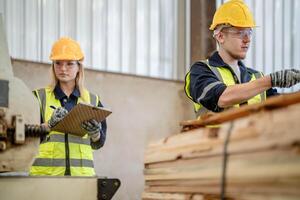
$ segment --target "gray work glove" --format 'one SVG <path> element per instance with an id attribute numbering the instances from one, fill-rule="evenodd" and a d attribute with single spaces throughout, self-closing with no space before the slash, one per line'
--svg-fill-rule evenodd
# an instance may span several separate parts
<path id="1" fill-rule="evenodd" d="M 286 69 L 288 70 L 284 70 L 276 72 L 270 74 L 271 78 L 271 81 L 272 87 L 288 88 L 300 82 L 300 71 L 295 69 Z"/>
<path id="2" fill-rule="evenodd" d="M 92 140 L 94 142 L 99 140 L 100 139 L 100 135 L 101 123 L 95 120 L 96 119 L 91 119 L 91 120 L 83 122 L 81 125 L 82 129 L 87 132 L 87 133 Z"/>
<path id="3" fill-rule="evenodd" d="M 68 114 L 68 112 L 65 108 L 61 107 L 59 107 L 54 110 L 50 119 L 48 122 L 49 129 L 50 128 L 52 128 L 60 121 Z"/>

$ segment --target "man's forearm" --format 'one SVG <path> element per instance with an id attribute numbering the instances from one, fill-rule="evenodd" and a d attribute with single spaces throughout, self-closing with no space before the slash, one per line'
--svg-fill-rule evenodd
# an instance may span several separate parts
<path id="1" fill-rule="evenodd" d="M 270 76 L 266 76 L 256 80 L 246 83 L 229 86 L 226 88 L 220 97 L 218 101 L 218 106 L 224 108 L 232 106 L 236 104 L 238 104 L 242 103 L 259 94 L 271 88 L 271 80 Z"/>

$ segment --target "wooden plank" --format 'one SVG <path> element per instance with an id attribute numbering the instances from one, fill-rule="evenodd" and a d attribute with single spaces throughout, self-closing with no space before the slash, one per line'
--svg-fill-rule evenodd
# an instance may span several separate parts
<path id="1" fill-rule="evenodd" d="M 255 194 L 263 196 L 284 196 L 292 198 L 300 197 L 299 193 L 295 192 L 299 189 L 299 185 L 298 187 L 294 186 L 293 188 L 285 187 L 274 187 L 272 184 L 270 187 L 266 187 L 266 186 L 261 188 L 257 187 L 253 187 L 246 185 L 243 186 L 245 187 L 233 186 L 229 185 L 226 189 L 226 195 L 227 197 L 231 197 L 235 199 L 240 195 L 247 195 L 245 194 L 251 195 Z M 205 186 L 200 187 L 194 186 L 196 187 L 185 187 L 183 186 L 179 187 L 171 185 L 172 186 L 157 186 L 151 187 L 147 189 L 147 192 L 171 193 L 197 194 L 210 194 L 219 195 L 220 193 L 220 187 L 214 186 L 216 187 L 209 186 L 205 187 Z"/>
<path id="2" fill-rule="evenodd" d="M 226 194 L 226 200 L 299 200 L 299 195 L 282 194 L 278 193 L 273 193 L 271 192 L 266 194 L 262 193 L 255 193 L 257 192 L 251 193 L 246 193 L 248 192 L 240 193 L 236 193 L 231 191 Z M 200 193 L 195 192 L 197 188 L 196 187 L 194 191 L 188 192 L 180 193 L 180 189 L 176 188 L 168 188 L 170 189 L 164 188 L 154 188 L 149 191 L 143 192 L 146 193 L 157 194 L 161 195 L 161 198 L 151 198 L 154 199 L 163 199 L 163 194 L 173 194 L 173 193 L 169 191 L 176 191 L 176 194 L 181 194 L 186 195 L 190 194 L 192 196 L 191 199 L 193 200 L 197 199 L 212 200 L 220 200 L 220 197 L 216 191 L 216 194 L 206 194 L 211 191 L 209 190 L 204 190 L 205 193 L 202 192 Z M 157 192 L 162 191 L 165 190 L 168 192 Z"/>
<path id="3" fill-rule="evenodd" d="M 271 195 L 280 195 L 284 194 L 292 199 L 296 197 L 300 197 L 300 173 L 299 169 L 300 165 L 300 161 L 299 152 L 286 149 L 273 151 L 272 149 L 267 152 L 263 152 L 247 155 L 235 155 L 231 156 L 228 164 L 227 183 L 227 190 L 228 194 L 236 197 L 236 194 L 242 194 L 249 193 L 250 195 L 254 194 Z M 214 158 L 203 158 L 192 162 L 187 162 L 182 165 L 174 164 L 173 167 L 167 167 L 159 169 L 145 169 L 145 178 L 147 187 L 146 191 L 153 192 L 165 192 L 169 193 L 173 192 L 192 193 L 192 194 L 199 193 L 219 194 L 220 190 L 220 183 L 221 161 Z"/>
<path id="4" fill-rule="evenodd" d="M 231 132 L 230 142 L 228 148 L 229 153 L 239 153 L 263 150 L 278 146 L 287 146 L 293 143 L 300 142 L 300 125 L 296 119 L 298 119 L 300 115 L 300 104 L 295 105 L 265 113 L 257 113 L 247 118 L 235 120 Z M 223 153 L 223 144 L 230 125 L 229 123 L 224 123 L 217 133 L 218 137 L 214 138 L 209 138 L 202 136 L 208 128 L 201 128 L 190 131 L 185 134 L 180 134 L 172 136 L 160 143 L 146 149 L 144 159 L 145 164 L 170 161 L 180 158 L 190 158 L 203 156 L 203 157 L 219 155 Z"/>
<path id="5" fill-rule="evenodd" d="M 290 177 L 284 178 L 286 177 L 281 177 L 280 179 L 276 178 L 272 178 L 266 179 L 258 178 L 254 177 L 256 178 L 248 178 L 247 180 L 243 179 L 235 179 L 233 178 L 227 179 L 226 183 L 230 185 L 237 185 L 241 187 L 244 187 L 248 185 L 254 185 L 258 187 L 262 187 L 272 185 L 277 186 L 282 185 L 286 186 L 299 185 L 300 183 L 299 179 L 296 177 Z M 220 179 L 183 179 L 179 180 L 158 180 L 146 181 L 146 185 L 147 187 L 156 186 L 169 186 L 174 185 L 179 187 L 180 186 L 195 186 L 200 187 L 204 186 L 219 187 L 220 185 Z"/>
<path id="6" fill-rule="evenodd" d="M 276 194 L 287 194 L 297 196 L 295 195 L 300 195 L 299 189 L 300 185 L 299 180 L 295 179 L 280 179 L 276 178 L 268 180 L 262 179 L 256 179 L 237 179 L 235 180 L 229 179 L 227 183 L 227 191 L 231 191 L 231 193 L 253 193 Z M 187 180 L 167 180 L 147 181 L 147 191 L 166 192 L 171 192 L 175 190 L 179 192 L 194 193 L 205 193 L 218 194 L 220 191 L 220 182 L 217 180 L 211 180 L 207 179 L 203 180 Z"/>
<path id="7" fill-rule="evenodd" d="M 143 192 L 142 197 L 143 200 L 218 200 L 221 198 L 217 195 L 201 194 L 193 194 L 175 193 L 167 193 Z M 231 200 L 227 198 L 226 200 Z"/>
<path id="8" fill-rule="evenodd" d="M 262 110 L 267 110 L 279 108 L 298 103 L 300 102 L 300 92 L 296 92 L 296 93 L 287 94 L 274 97 L 267 99 L 264 103 L 243 106 L 239 108 L 233 109 L 220 113 L 214 114 L 205 118 L 200 119 L 196 120 L 190 120 L 181 122 L 180 125 L 183 126 L 183 130 L 188 130 L 209 125 L 219 124 L 239 118 L 241 118 Z"/>
<path id="9" fill-rule="evenodd" d="M 245 180 L 254 178 L 267 180 L 277 178 L 291 178 L 296 177 L 300 180 L 300 158 L 299 153 L 293 151 L 283 150 L 270 150 L 265 152 L 259 152 L 252 154 L 250 153 L 246 154 L 230 155 L 227 168 L 227 175 L 228 179 L 245 179 Z M 219 179 L 221 175 L 222 160 L 221 157 L 217 157 L 204 160 L 205 159 L 196 159 L 189 163 L 170 167 L 154 168 L 144 169 L 144 177 L 146 181 L 157 180 L 204 179 Z"/>
<path id="10" fill-rule="evenodd" d="M 142 195 L 142 199 L 145 200 L 190 200 L 192 195 L 191 194 L 187 194 L 169 193 L 161 193 L 147 192 L 143 192 Z"/>

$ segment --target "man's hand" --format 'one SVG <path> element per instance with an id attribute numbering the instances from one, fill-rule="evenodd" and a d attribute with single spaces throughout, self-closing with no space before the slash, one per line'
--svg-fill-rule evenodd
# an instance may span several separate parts
<path id="1" fill-rule="evenodd" d="M 50 119 L 48 122 L 49 129 L 50 128 L 54 127 L 59 121 L 61 121 L 68 113 L 68 112 L 65 108 L 61 107 L 59 107 L 54 110 Z"/>
<path id="2" fill-rule="evenodd" d="M 100 139 L 100 135 L 101 123 L 97 122 L 95 119 L 91 119 L 93 120 L 86 121 L 81 124 L 82 129 L 86 131 L 89 136 L 92 140 L 94 142 L 98 141 Z"/>
<path id="3" fill-rule="evenodd" d="M 276 72 L 270 74 L 271 78 L 271 81 L 272 87 L 288 88 L 300 82 L 300 71 L 295 69 L 287 69 L 289 70 L 284 70 Z"/>

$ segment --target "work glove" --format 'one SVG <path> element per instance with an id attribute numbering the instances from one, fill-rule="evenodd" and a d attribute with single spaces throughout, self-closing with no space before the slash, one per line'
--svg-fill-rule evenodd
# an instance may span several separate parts
<path id="1" fill-rule="evenodd" d="M 68 114 L 68 112 L 65 108 L 61 107 L 59 107 L 54 110 L 50 119 L 48 122 L 49 129 L 50 128 L 52 128 L 60 121 Z"/>
<path id="2" fill-rule="evenodd" d="M 288 88 L 300 82 L 300 71 L 295 69 L 288 69 L 286 70 L 278 71 L 270 74 L 271 78 L 271 81 L 272 87 Z"/>
<path id="3" fill-rule="evenodd" d="M 93 119 L 86 121 L 81 124 L 82 129 L 87 132 L 87 133 L 92 140 L 94 142 L 99 140 L 100 139 L 100 135 L 101 123 L 95 120 L 96 119 Z"/>

